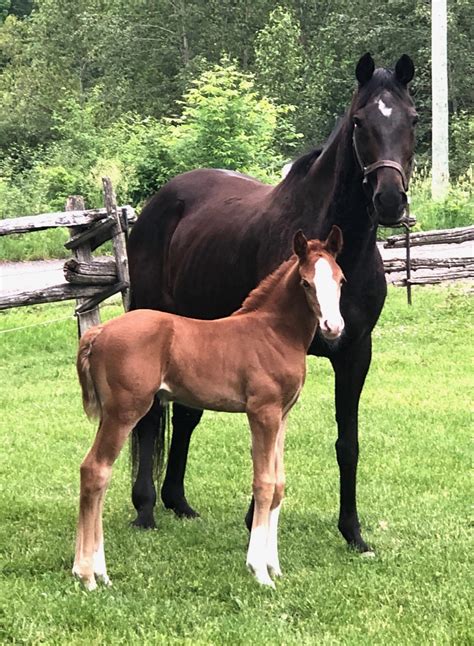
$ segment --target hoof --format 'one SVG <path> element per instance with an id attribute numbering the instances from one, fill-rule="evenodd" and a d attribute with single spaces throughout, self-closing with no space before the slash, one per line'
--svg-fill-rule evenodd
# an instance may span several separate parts
<path id="1" fill-rule="evenodd" d="M 139 511 L 136 519 L 130 523 L 132 526 L 143 529 L 156 529 L 156 524 L 154 518 L 153 513 L 147 512 L 141 512 Z"/>
<path id="2" fill-rule="evenodd" d="M 361 553 L 361 557 L 368 558 L 375 558 L 376 555 L 374 551 L 370 549 L 369 549 L 366 551 Z"/>
<path id="3" fill-rule="evenodd" d="M 108 575 L 106 574 L 96 574 L 96 578 L 98 582 L 107 587 L 111 587 L 112 583 Z"/>
<path id="4" fill-rule="evenodd" d="M 279 565 L 275 565 L 275 566 L 268 564 L 268 570 L 270 577 L 275 578 L 281 577 L 282 573 L 281 569 Z"/>
<path id="5" fill-rule="evenodd" d="M 256 569 L 251 565 L 247 563 L 247 566 L 250 571 L 259 584 L 270 588 L 275 590 L 275 584 L 272 579 L 271 579 L 267 568 L 263 569 Z"/>
<path id="6" fill-rule="evenodd" d="M 97 583 L 95 579 L 94 575 L 90 576 L 83 576 L 74 568 L 72 571 L 73 576 L 80 581 L 84 588 L 88 591 L 94 591 L 97 587 Z"/>
<path id="7" fill-rule="evenodd" d="M 186 498 L 182 497 L 178 499 L 172 499 L 162 495 L 162 500 L 164 505 L 166 509 L 173 511 L 178 518 L 187 518 L 191 519 L 200 517 L 200 514 L 191 507 L 187 502 Z"/>

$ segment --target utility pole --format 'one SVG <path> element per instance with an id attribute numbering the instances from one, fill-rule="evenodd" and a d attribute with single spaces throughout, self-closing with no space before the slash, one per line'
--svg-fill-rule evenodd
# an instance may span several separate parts
<path id="1" fill-rule="evenodd" d="M 431 46 L 432 52 L 432 199 L 441 200 L 446 196 L 449 186 L 449 141 L 448 128 L 449 124 L 448 107 L 447 45 L 447 0 L 432 0 L 432 42 Z"/>

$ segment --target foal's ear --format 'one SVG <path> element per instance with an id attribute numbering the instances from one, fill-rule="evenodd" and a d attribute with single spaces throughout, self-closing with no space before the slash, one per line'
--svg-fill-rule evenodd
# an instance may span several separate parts
<path id="1" fill-rule="evenodd" d="M 374 61 L 370 53 L 365 53 L 359 60 L 356 67 L 356 77 L 360 85 L 362 86 L 368 82 L 372 77 L 375 67 Z"/>
<path id="2" fill-rule="evenodd" d="M 327 251 L 335 258 L 338 256 L 342 249 L 343 245 L 343 235 L 341 229 L 337 225 L 333 225 L 333 226 L 324 244 Z"/>
<path id="3" fill-rule="evenodd" d="M 407 55 L 403 54 L 397 62 L 395 68 L 395 74 L 397 79 L 402 85 L 406 85 L 413 79 L 415 70 L 413 62 L 411 58 Z"/>
<path id="4" fill-rule="evenodd" d="M 307 256 L 308 248 L 308 243 L 307 239 L 301 229 L 295 233 L 293 241 L 293 247 L 294 253 L 296 253 L 300 260 L 305 260 Z"/>

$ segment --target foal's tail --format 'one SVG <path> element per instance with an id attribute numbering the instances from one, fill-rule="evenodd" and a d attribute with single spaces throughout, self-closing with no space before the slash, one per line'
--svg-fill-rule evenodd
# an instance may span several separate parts
<path id="1" fill-rule="evenodd" d="M 99 334 L 102 332 L 102 326 L 95 326 L 85 332 L 80 341 L 77 359 L 77 370 L 80 383 L 82 389 L 83 407 L 89 419 L 100 418 L 102 414 L 102 409 L 99 394 L 91 372 L 90 357 L 94 342 Z"/>

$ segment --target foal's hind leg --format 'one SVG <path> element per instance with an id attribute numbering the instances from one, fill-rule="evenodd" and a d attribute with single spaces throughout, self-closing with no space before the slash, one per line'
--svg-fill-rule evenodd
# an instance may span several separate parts
<path id="1" fill-rule="evenodd" d="M 95 573 L 108 585 L 110 582 L 107 573 L 103 548 L 102 509 L 103 501 L 113 465 L 136 420 L 128 421 L 104 413 L 102 420 L 93 445 L 80 467 L 81 479 L 80 505 L 75 557 L 73 569 L 73 574 L 79 577 L 87 589 L 92 590 L 96 587 Z"/>
<path id="2" fill-rule="evenodd" d="M 252 435 L 252 457 L 254 474 L 253 479 L 253 491 L 255 502 L 255 508 L 247 556 L 247 565 L 261 584 L 275 587 L 268 571 L 268 546 L 270 511 L 275 495 L 276 473 L 276 447 L 278 432 L 281 425 L 281 410 L 269 407 L 254 413 L 248 412 Z"/>

